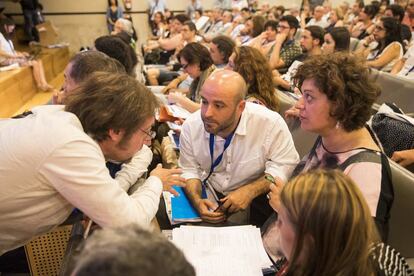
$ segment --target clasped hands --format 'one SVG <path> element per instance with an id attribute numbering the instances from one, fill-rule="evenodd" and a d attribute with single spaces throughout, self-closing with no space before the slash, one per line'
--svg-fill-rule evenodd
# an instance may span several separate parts
<path id="1" fill-rule="evenodd" d="M 236 212 L 248 208 L 253 199 L 252 194 L 250 191 L 248 186 L 243 186 L 238 189 L 231 192 L 225 197 L 221 199 L 219 203 L 212 202 L 208 199 L 197 199 L 195 202 L 195 206 L 199 213 L 202 220 L 211 223 L 219 223 L 225 221 L 228 215 Z"/>

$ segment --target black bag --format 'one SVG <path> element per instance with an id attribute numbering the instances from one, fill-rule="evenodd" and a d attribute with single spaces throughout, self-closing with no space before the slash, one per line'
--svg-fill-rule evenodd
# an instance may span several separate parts
<path id="1" fill-rule="evenodd" d="M 371 130 L 375 140 L 385 154 L 389 157 L 391 157 L 395 151 L 409 150 L 414 148 L 414 119 L 408 116 L 403 114 L 401 110 L 393 106 L 384 103 L 380 108 L 377 114 L 373 115 L 370 125 Z"/>

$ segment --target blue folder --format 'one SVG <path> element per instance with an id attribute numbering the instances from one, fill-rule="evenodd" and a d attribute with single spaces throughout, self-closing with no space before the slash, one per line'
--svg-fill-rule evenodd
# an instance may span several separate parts
<path id="1" fill-rule="evenodd" d="M 197 211 L 192 205 L 190 201 L 186 195 L 184 189 L 181 187 L 174 186 L 174 189 L 181 195 L 171 197 L 172 220 L 175 222 L 197 221 L 201 221 L 201 219 Z"/>

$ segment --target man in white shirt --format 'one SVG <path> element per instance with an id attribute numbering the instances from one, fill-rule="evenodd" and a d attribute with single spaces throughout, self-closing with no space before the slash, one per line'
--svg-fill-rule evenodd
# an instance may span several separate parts
<path id="1" fill-rule="evenodd" d="M 219 8 L 215 8 L 212 12 L 211 22 L 211 26 L 210 27 L 204 35 L 204 39 L 206 42 L 210 42 L 214 37 L 222 33 L 222 32 L 224 25 L 222 20 L 223 10 Z"/>
<path id="2" fill-rule="evenodd" d="M 249 223 L 249 208 L 257 200 L 258 206 L 257 210 L 251 209 L 251 222 L 260 216 L 264 216 L 253 223 L 260 224 L 266 219 L 266 200 L 259 201 L 269 190 L 269 185 L 273 182 L 279 185 L 287 181 L 299 158 L 293 143 L 291 135 L 284 121 L 279 114 L 259 105 L 252 103 L 246 103 L 244 99 L 247 91 L 246 83 L 238 73 L 227 70 L 217 70 L 206 81 L 201 90 L 201 110 L 194 113 L 184 122 L 180 138 L 180 155 L 179 164 L 183 171 L 182 177 L 187 179 L 186 193 L 204 221 L 212 223 L 220 223 L 226 220 L 238 223 Z M 209 199 L 202 198 L 203 185 L 209 195 Z"/>
<path id="3" fill-rule="evenodd" d="M 306 25 L 306 26 L 310 26 L 314 25 L 319 26 L 323 28 L 325 28 L 329 26 L 329 22 L 324 18 L 324 14 L 325 10 L 324 7 L 320 6 L 316 6 L 314 10 L 313 17 Z"/>
<path id="4" fill-rule="evenodd" d="M 64 82 L 61 91 L 57 92 L 53 98 L 53 104 L 64 104 L 65 97 L 69 95 L 95 72 L 121 73 L 125 73 L 125 67 L 116 60 L 99 51 L 86 51 L 75 54 L 70 60 L 64 71 Z M 152 141 L 148 141 L 148 145 L 143 145 L 142 149 L 135 154 L 128 163 L 108 162 L 107 165 L 111 175 L 115 178 L 122 188 L 126 191 L 145 173 L 152 160 L 153 155 L 151 149 L 148 147 Z M 115 160 L 107 160 L 111 162 Z M 131 178 L 132 174 L 135 177 Z"/>
<path id="5" fill-rule="evenodd" d="M 96 72 L 67 98 L 65 107 L 56 105 L 42 106 L 34 109 L 32 114 L 20 119 L 4 119 L 0 121 L 0 254 L 23 245 L 35 236 L 45 233 L 62 223 L 76 207 L 102 227 L 121 226 L 130 223 L 136 223 L 148 228 L 158 208 L 159 198 L 162 190 L 171 190 L 171 184 L 183 185 L 179 170 L 168 170 L 157 167 L 141 187 L 129 196 L 117 181 L 111 178 L 105 165 L 107 159 L 126 162 L 132 158 L 152 136 L 150 130 L 154 120 L 154 112 L 158 104 L 154 95 L 146 88 L 131 77 L 123 74 Z M 133 173 L 124 177 L 135 178 Z"/>

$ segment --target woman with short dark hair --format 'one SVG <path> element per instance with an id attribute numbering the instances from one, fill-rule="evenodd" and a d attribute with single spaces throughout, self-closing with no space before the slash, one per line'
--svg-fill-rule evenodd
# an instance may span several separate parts
<path id="1" fill-rule="evenodd" d="M 315 133 L 319 136 L 309 154 L 304 157 L 294 171 L 294 175 L 317 168 L 338 168 L 355 181 L 361 190 L 367 202 L 373 217 L 383 238 L 387 239 L 389 214 L 393 200 L 393 191 L 391 177 L 387 169 L 389 165 L 386 157 L 377 146 L 365 126 L 371 115 L 371 108 L 380 92 L 379 88 L 370 76 L 370 71 L 363 60 L 356 56 L 341 52 L 308 58 L 298 69 L 294 77 L 295 86 L 301 90 L 302 96 L 295 105 L 296 114 L 299 118 L 303 130 Z M 291 108 L 289 114 L 294 113 Z"/>
<path id="2" fill-rule="evenodd" d="M 188 44 L 178 53 L 177 57 L 185 73 L 189 75 L 193 80 L 190 86 L 189 93 L 187 96 L 177 92 L 169 93 L 168 98 L 169 102 L 176 103 L 192 113 L 200 109 L 200 99 L 201 101 L 200 92 L 201 88 L 207 78 L 215 69 L 213 62 L 208 49 L 199 43 L 194 42 Z M 178 77 L 179 81 L 177 84 L 183 80 Z M 177 82 L 174 79 L 173 82 Z"/>

